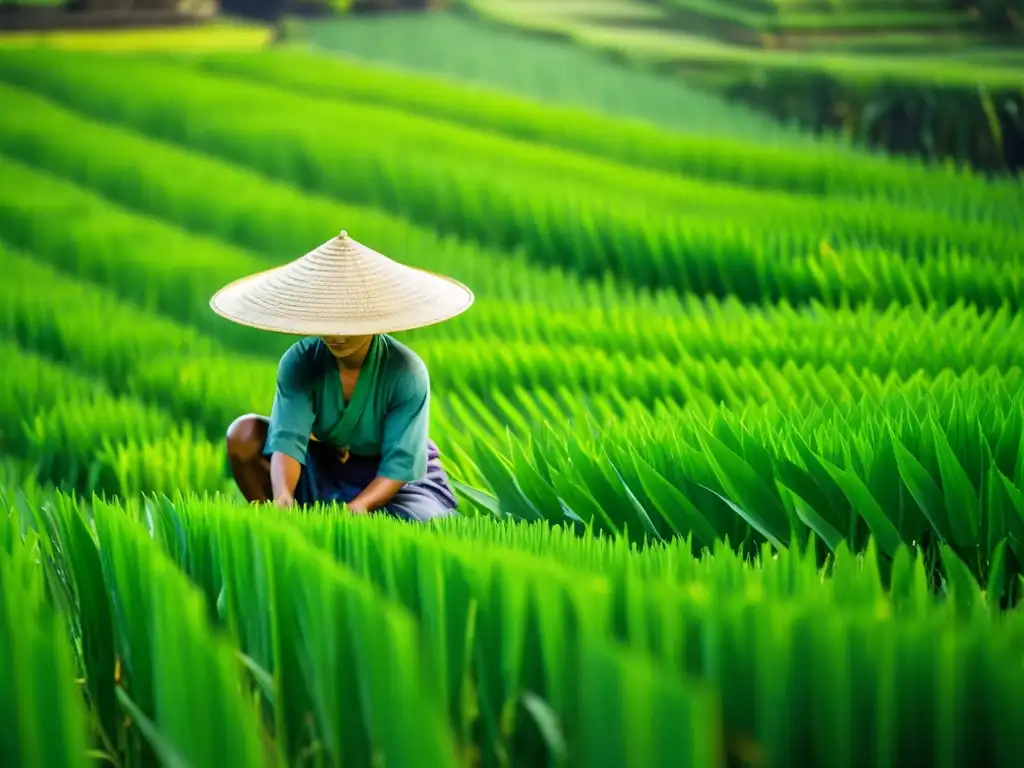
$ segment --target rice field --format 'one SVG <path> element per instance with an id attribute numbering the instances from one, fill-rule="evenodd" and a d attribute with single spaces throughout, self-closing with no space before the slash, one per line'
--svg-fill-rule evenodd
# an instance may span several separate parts
<path id="1" fill-rule="evenodd" d="M 814 140 L 786 127 L 759 136 L 759 121 L 705 95 L 677 91 L 676 124 L 640 113 L 648 90 L 616 114 L 603 68 L 576 70 L 593 102 L 531 97 L 526 88 L 299 50 L 104 50 L 0 46 L 0 351 L 5 361 L 0 403 L 0 622 L 0 764 L 50 766 L 531 766 L 1016 766 L 1024 746 L 1024 316 L 1024 184 Z M 447 324 L 400 334 L 431 370 L 431 431 L 460 494 L 460 516 L 424 527 L 324 506 L 304 513 L 245 505 L 228 475 L 224 430 L 241 413 L 270 413 L 278 360 L 292 340 L 228 324 L 210 311 L 209 297 L 226 282 L 295 258 L 341 230 L 399 261 L 456 277 L 477 293 L 472 310 Z"/>
<path id="2" fill-rule="evenodd" d="M 0 48 L 25 48 L 50 47 L 72 50 L 85 50 L 111 52 L 136 51 L 158 51 L 259 50 L 271 41 L 273 34 L 269 28 L 261 25 L 234 22 L 218 21 L 202 25 L 171 28 L 137 28 L 127 32 L 120 29 L 54 30 L 44 31 L 32 30 L 0 31 Z M 50 0 L 39 0 L 39 4 L 50 3 Z M 53 0 L 52 5 L 61 4 Z"/>
<path id="3" fill-rule="evenodd" d="M 884 74 L 904 82 L 935 82 L 934 72 L 946 70 L 945 80 L 965 80 L 972 83 L 1020 82 L 1019 21 L 997 26 L 1009 40 L 1001 40 L 981 23 L 981 15 L 1006 5 L 983 9 L 949 3 L 833 2 L 767 3 L 737 0 L 457 0 L 458 12 L 479 22 L 567 40 L 580 46 L 671 71 L 685 71 L 692 80 L 709 68 L 728 72 L 743 68 L 811 73 L 824 69 L 834 75 L 855 80 Z M 367 49 L 367 43 L 352 40 L 356 33 L 340 24 L 328 31 L 311 33 L 317 40 L 336 41 L 344 48 Z M 368 20 L 367 26 L 386 27 L 391 23 Z M 950 60 L 957 61 L 957 68 L 947 67 Z"/>

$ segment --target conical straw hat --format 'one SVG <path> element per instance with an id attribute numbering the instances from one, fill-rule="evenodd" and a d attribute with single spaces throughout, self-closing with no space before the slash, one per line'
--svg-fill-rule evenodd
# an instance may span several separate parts
<path id="1" fill-rule="evenodd" d="M 265 330 L 307 336 L 367 335 L 413 329 L 442 322 L 467 310 L 475 298 L 468 288 L 452 279 L 400 264 L 352 239 L 343 232 L 291 263 L 232 282 L 215 294 L 210 303 L 216 313 L 236 323 Z"/>

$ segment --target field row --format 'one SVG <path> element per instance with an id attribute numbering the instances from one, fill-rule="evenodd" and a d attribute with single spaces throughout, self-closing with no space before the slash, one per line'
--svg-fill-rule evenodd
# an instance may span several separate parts
<path id="1" fill-rule="evenodd" d="M 375 69 L 429 75 L 432 82 L 459 83 L 493 95 L 497 92 L 550 106 L 583 109 L 608 121 L 627 120 L 682 134 L 725 137 L 772 146 L 843 149 L 848 145 L 837 137 L 827 142 L 792 125 L 782 124 L 746 106 L 725 100 L 678 77 L 613 61 L 595 50 L 529 35 L 493 24 L 481 24 L 465 14 L 441 12 L 426 14 L 352 15 L 338 22 L 324 19 L 312 24 L 300 24 L 297 31 L 303 42 L 326 59 L 341 56 L 370 63 Z M 621 126 L 611 126 L 609 131 L 621 130 Z M 318 65 L 331 65 L 318 59 Z"/>
<path id="2" fill-rule="evenodd" d="M 0 346 L 8 384 L 0 398 L 0 582 L 0 633 L 0 711 L 16 735 L 0 744 L 0 764 L 78 766 L 97 759 L 116 765 L 364 765 L 502 768 L 649 765 L 895 766 L 913 763 L 1011 767 L 1023 748 L 1024 672 L 1018 662 L 1024 623 L 1024 350 L 1024 233 L 1017 223 L 1024 187 L 839 150 L 751 149 L 588 116 L 577 139 L 563 131 L 568 112 L 490 93 L 467 118 L 471 90 L 423 77 L 294 55 L 115 56 L 0 50 L 0 177 Z M 230 324 L 209 310 L 210 295 L 224 283 L 296 257 L 343 229 L 390 257 L 464 280 L 478 295 L 472 311 L 449 323 L 398 335 L 424 359 L 431 376 L 431 432 L 462 502 L 462 515 L 427 527 L 324 509 L 284 510 L 243 505 L 228 471 L 224 430 L 242 413 L 270 413 L 280 356 L 292 339 Z"/>
<path id="3" fill-rule="evenodd" d="M 735 295 L 748 302 L 786 297 L 797 303 L 815 298 L 834 302 L 838 292 L 856 299 L 904 300 L 918 293 L 949 299 L 950 285 L 978 303 L 1018 302 L 1023 237 L 1013 226 L 959 221 L 924 211 L 856 211 L 840 203 L 823 204 L 820 223 L 810 207 L 757 206 L 759 219 L 751 219 L 751 205 L 734 208 L 726 193 L 717 211 L 712 197 L 684 215 L 618 190 L 618 184 L 602 183 L 603 193 L 594 191 L 595 178 L 550 182 L 551 167 L 545 166 L 543 186 L 525 169 L 505 169 L 511 158 L 505 154 L 470 165 L 466 147 L 458 144 L 458 160 L 440 163 L 442 150 L 417 127 L 420 143 L 415 151 L 398 128 L 367 130 L 363 140 L 349 134 L 343 145 L 326 146 L 313 121 L 299 122 L 303 109 L 317 108 L 319 119 L 324 119 L 322 104 L 297 97 L 289 107 L 282 103 L 258 122 L 248 106 L 253 122 L 243 126 L 213 115 L 231 114 L 232 99 L 272 106 L 267 90 L 214 79 L 184 72 L 172 80 L 182 91 L 171 100 L 148 103 L 145 88 L 109 78 L 71 85 L 66 77 L 45 83 L 39 67 L 16 75 L 78 107 L 254 167 L 271 176 L 344 199 L 371 202 L 434 228 L 502 248 L 522 247 L 539 262 L 562 265 L 582 276 L 616 275 L 629 283 L 716 295 Z M 403 151 L 389 155 L 387 129 Z M 324 176 L 326 168 L 344 168 L 343 177 Z M 14 77 L 8 61 L 0 77 Z M 1001 271 L 1009 269 L 1009 282 L 1000 283 Z M 330 165 L 314 161 L 331 153 Z M 104 73 L 90 67 L 89 74 L 97 79 Z M 215 98 L 226 112 L 211 109 Z M 439 140 L 455 128 L 436 132 Z"/>
<path id="4" fill-rule="evenodd" d="M 471 319 L 416 339 L 417 346 L 434 368 L 434 383 L 441 392 L 467 387 L 479 392 L 500 388 L 507 393 L 521 386 L 565 386 L 585 393 L 614 392 L 651 403 L 666 398 L 741 405 L 751 400 L 784 402 L 837 397 L 846 400 L 878 389 L 892 372 L 906 371 L 905 378 L 921 370 L 937 374 L 941 371 L 1016 367 L 1020 360 L 1011 338 L 1021 322 L 1019 315 L 914 309 L 875 315 L 863 311 L 816 314 L 777 310 L 749 315 L 741 311 L 719 316 L 695 312 L 691 323 L 674 322 L 667 314 L 618 312 L 612 305 L 604 313 L 596 307 L 582 318 L 610 320 L 622 330 L 608 337 L 593 331 L 572 332 L 581 327 L 555 312 L 522 310 L 517 313 L 532 321 L 503 324 L 496 318 L 480 327 Z M 240 351 L 277 357 L 287 342 L 222 323 L 207 310 L 208 295 L 225 280 L 263 266 L 257 255 L 190 237 L 149 219 L 122 212 L 74 187 L 4 162 L 5 175 L 16 182 L 8 195 L 0 194 L 0 233 L 15 244 L 61 267 L 108 284 L 136 304 L 156 308 L 184 322 L 195 323 Z M 152 264 L 150 242 L 162 244 L 161 278 L 146 282 Z M 515 319 L 514 304 L 495 303 L 492 319 L 504 312 Z M 635 338 L 648 340 L 633 350 L 621 334 L 631 329 Z M 56 218 L 69 222 L 66 228 L 46 228 L 46 221 Z M 664 344 L 656 344 L 659 334 L 642 330 L 660 323 Z M 542 344 L 554 340 L 566 345 L 558 354 Z M 827 379 L 838 383 L 823 393 L 817 382 Z M 841 334 L 847 337 L 830 349 L 827 344 Z M 839 382 L 836 370 L 849 374 L 846 384 Z"/>
<path id="5" fill-rule="evenodd" d="M 522 259 L 435 237 L 389 215 L 308 196 L 229 163 L 82 117 L 22 90 L 5 88 L 20 118 L 0 128 L 0 150 L 56 176 L 0 158 L 10 188 L 0 195 L 0 238 L 64 270 L 111 286 L 140 310 L 23 257 L 5 255 L 5 269 L 22 286 L 44 283 L 46 291 L 21 288 L 8 296 L 7 335 L 26 346 L 64 359 L 125 395 L 140 396 L 197 426 L 203 438 L 182 442 L 181 456 L 218 457 L 197 477 L 212 478 L 222 465 L 216 446 L 226 424 L 242 412 L 267 412 L 281 340 L 225 324 L 208 312 L 207 298 L 218 285 L 326 237 L 323 231 L 353 217 L 385 237 L 384 252 L 432 255 L 440 245 L 443 263 L 423 256 L 425 264 L 480 286 L 479 312 L 448 325 L 411 335 L 430 367 L 437 398 L 435 428 L 459 478 L 494 495 L 468 491 L 473 502 L 500 515 L 563 521 L 566 513 L 634 540 L 693 534 L 701 546 L 726 536 L 734 543 L 790 543 L 792 530 L 812 530 L 833 551 L 844 540 L 860 551 L 871 532 L 889 557 L 900 541 L 934 547 L 927 530 L 963 551 L 979 550 L 972 572 L 984 581 L 999 543 L 1020 525 L 1020 356 L 1009 340 L 1020 330 L 1020 314 L 963 306 L 964 284 L 930 264 L 954 306 L 867 308 L 753 308 L 664 294 L 652 298 L 607 281 L 599 286 L 530 266 Z M 1016 291 L 994 263 L 982 257 L 963 263 L 964 280 L 976 280 L 987 263 L 990 287 Z M 507 429 L 535 438 L 524 446 L 495 444 Z M 212 191 L 243 189 L 245 204 Z M 145 351 L 157 342 L 163 353 L 155 362 Z M 131 212 L 76 185 L 90 186 Z"/>
<path id="6" fill-rule="evenodd" d="M 582 357 L 560 361 L 560 374 L 532 380 L 511 370 L 445 380 L 457 357 L 472 360 L 465 351 L 446 365 L 424 347 L 438 383 L 432 428 L 458 479 L 469 485 L 468 501 L 496 514 L 559 523 L 569 519 L 637 541 L 693 535 L 697 545 L 712 547 L 721 538 L 745 548 L 765 540 L 787 547 L 811 530 L 832 551 L 845 541 L 859 552 L 872 534 L 889 558 L 901 541 L 930 549 L 939 541 L 977 556 L 970 565 L 981 581 L 989 576 L 992 554 L 1009 534 L 1014 552 L 1024 538 L 1024 380 L 1018 367 L 998 375 L 879 380 L 806 372 L 708 365 L 711 376 L 692 384 L 694 407 L 656 413 L 634 406 L 616 407 L 616 400 L 648 401 L 633 370 L 606 388 L 605 420 L 580 377 Z M 22 345 L 60 358 L 107 383 L 116 394 L 141 396 L 198 426 L 206 440 L 181 439 L 175 470 L 194 472 L 189 488 L 223 489 L 220 437 L 229 422 L 244 412 L 268 412 L 276 372 L 274 360 L 233 355 L 190 329 L 123 304 L 100 289 L 60 275 L 36 261 L 6 253 L 2 268 L 17 287 L 5 292 L 6 325 L 2 332 Z M 38 455 L 72 453 L 64 463 L 89 462 L 96 448 L 88 443 L 92 434 L 119 436 L 120 430 L 159 425 L 140 437 L 172 446 L 170 420 L 135 418 L 105 404 L 97 409 L 63 401 L 49 420 L 36 418 Z M 663 404 L 689 401 L 681 379 L 651 376 L 649 382 L 672 388 L 646 391 Z M 502 447 L 498 436 L 511 426 L 520 436 Z M 502 359 L 501 351 L 475 358 L 486 366 Z M 716 407 L 718 387 L 735 413 Z M 151 491 L 184 477 L 167 473 Z M 549 393 L 570 392 L 562 407 Z"/>
<path id="7" fill-rule="evenodd" d="M 7 122 L 0 132 L 0 151 L 98 188 L 103 195 L 141 211 L 172 219 L 178 224 L 259 251 L 278 261 L 326 239 L 342 222 L 363 241 L 412 264 L 449 272 L 470 285 L 483 298 L 498 296 L 524 304 L 541 304 L 573 311 L 585 305 L 644 306 L 643 316 L 690 313 L 686 306 L 672 294 L 660 293 L 655 301 L 606 279 L 600 287 L 582 284 L 551 268 L 528 268 L 520 254 L 513 257 L 460 244 L 381 213 L 297 194 L 294 188 L 197 153 L 74 116 L 51 103 L 12 89 L 3 90 L 18 107 L 18 119 Z M 882 306 L 918 300 L 952 304 L 961 299 L 973 300 L 981 306 L 1018 305 L 1024 284 L 1024 264 L 1000 264 L 985 258 L 934 257 L 925 265 L 879 254 L 850 259 L 824 247 L 802 262 L 763 264 L 765 297 L 781 292 L 798 301 L 810 294 L 833 306 L 847 300 L 865 299 Z M 250 266 L 226 251 L 218 257 L 222 275 L 238 275 Z M 701 273 L 704 282 L 726 282 L 735 265 L 724 260 L 714 271 Z M 633 322 L 627 314 L 607 318 L 614 327 Z M 245 200 L 215 194 L 217 188 L 238 190 Z M 34 202 L 36 216 L 47 210 L 47 195 Z M 181 239 L 166 231 L 161 236 L 169 245 Z M 118 145 L 118 153 L 105 152 L 103 146 Z M 500 308 L 494 316 L 517 316 Z M 641 324 L 656 328 L 661 322 Z"/>
<path id="8" fill-rule="evenodd" d="M 187 324 L 195 320 L 217 331 L 217 322 L 208 322 L 207 293 L 193 288 L 204 284 L 205 270 L 193 263 L 200 249 L 183 249 L 187 257 L 176 267 L 169 249 L 163 262 L 166 278 L 158 287 L 131 280 L 133 259 L 144 260 L 147 252 L 134 253 L 130 238 L 97 242 L 78 238 L 66 241 L 43 234 L 21 239 L 20 246 L 35 249 L 36 259 L 4 255 L 5 269 L 21 283 L 8 291 L 8 315 L 23 338 L 60 339 L 60 354 L 80 366 L 100 365 L 112 380 L 124 379 L 149 345 L 159 343 L 160 356 L 145 365 L 148 377 L 175 373 L 196 390 L 195 404 L 209 409 L 212 403 L 236 403 L 236 408 L 266 410 L 273 388 L 275 360 L 288 342 L 243 331 L 221 337 L 226 345 L 199 337 L 191 328 L 149 316 L 131 306 L 112 308 L 113 293 L 62 277 L 40 262 L 39 258 L 96 280 L 118 272 L 121 294 L 135 305 L 169 309 L 169 315 Z M 660 354 L 647 357 L 615 351 L 614 340 L 599 347 L 568 345 L 556 351 L 538 341 L 510 340 L 507 327 L 488 334 L 419 339 L 414 346 L 431 368 L 433 390 L 442 397 L 468 392 L 490 401 L 498 391 L 508 397 L 521 389 L 570 390 L 580 397 L 615 396 L 652 405 L 667 401 L 710 408 L 719 402 L 735 407 L 754 402 L 786 403 L 849 401 L 893 387 L 900 389 L 903 379 L 892 375 L 883 358 L 875 370 L 857 369 L 834 358 L 820 368 L 792 361 L 783 351 L 761 351 L 737 338 L 737 349 L 720 360 L 713 345 L 700 357 L 683 350 L 671 359 Z M 996 336 L 1003 325 L 982 317 L 973 339 L 980 344 Z M 1016 369 L 1018 360 L 1005 350 L 983 368 Z M 10 217 L 36 233 L 47 233 L 28 215 Z M 79 219 L 86 231 L 99 229 L 102 219 L 89 219 L 78 207 Z M 218 426 L 209 426 L 217 433 L 235 417 L 217 408 Z M 957 317 L 940 318 L 934 333 L 939 336 Z M 231 360 L 223 359 L 228 347 L 239 353 Z M 969 328 L 969 314 L 960 318 L 966 333 Z M 862 353 L 869 354 L 870 340 L 865 336 Z M 936 376 L 952 365 L 934 366 Z M 73 301 L 74 310 L 59 311 Z M 31 187 L 21 186 L 21 197 Z M 102 271 L 93 259 L 102 259 Z"/>
<path id="9" fill-rule="evenodd" d="M 624 297 L 620 305 L 614 283 L 599 290 L 568 279 L 557 281 L 507 258 L 455 247 L 444 260 L 455 276 L 481 288 L 474 314 L 445 325 L 404 335 L 437 364 L 436 383 L 485 381 L 494 372 L 510 384 L 556 378 L 567 384 L 576 380 L 587 389 L 604 385 L 638 393 L 660 384 L 681 394 L 711 366 L 811 366 L 907 377 L 920 370 L 930 374 L 1019 365 L 1024 359 L 1013 339 L 1024 321 L 1020 313 L 963 306 L 891 307 L 887 310 L 768 307 L 754 310 L 729 302 Z M 0 239 L 108 286 L 139 305 L 152 307 L 200 328 L 244 352 L 276 356 L 282 354 L 286 340 L 227 324 L 208 311 L 208 298 L 220 286 L 244 274 L 265 269 L 272 256 L 184 232 L 148 216 L 131 213 L 63 180 L 0 157 L 0 169 L 11 183 L 0 192 Z M 253 178 L 252 192 L 265 192 L 263 226 L 284 241 L 315 243 L 334 219 L 329 205 L 322 208 L 322 227 L 287 218 L 301 209 L 302 198 L 276 208 L 273 185 L 262 189 Z M 192 225 L 202 213 L 214 216 L 219 198 L 212 187 L 189 198 L 194 208 L 181 212 L 157 183 L 149 186 L 151 211 L 166 203 L 165 215 L 178 224 Z M 390 228 L 390 238 L 398 252 L 416 253 L 431 241 L 426 233 Z M 234 209 L 226 206 L 210 228 L 231 237 L 243 223 L 235 220 Z M 89 178 L 105 189 L 118 175 L 98 176 L 104 165 L 92 161 Z M 165 257 L 156 263 L 151 257 L 155 246 Z M 532 293 L 547 284 L 547 296 Z M 503 354 L 515 344 L 516 358 Z M 55 219 L 66 223 L 60 227 L 47 227 Z M 312 198 L 304 210 L 316 209 Z"/>
<path id="10" fill-rule="evenodd" d="M 254 53 L 216 52 L 187 57 L 166 57 L 166 62 L 183 62 L 212 73 L 226 75 L 299 93 L 346 103 L 376 104 L 511 136 L 532 142 L 577 150 L 631 165 L 671 171 L 704 181 L 727 181 L 751 187 L 884 200 L 888 202 L 949 209 L 951 200 L 962 199 L 968 189 L 978 202 L 993 194 L 984 181 L 966 174 L 923 167 L 910 161 L 849 150 L 821 142 L 817 147 L 766 150 L 760 142 L 720 136 L 711 131 L 694 134 L 673 132 L 580 109 L 555 106 L 421 74 L 369 65 L 356 61 L 293 50 Z"/>
<path id="11" fill-rule="evenodd" d="M 725 550 L 696 563 L 673 547 L 640 554 L 619 543 L 577 538 L 569 532 L 460 520 L 444 523 L 445 536 L 379 519 L 257 513 L 216 502 L 95 503 L 87 511 L 72 499 L 16 501 L 0 492 L 0 571 L 14 574 L 29 588 L 1 599 L 47 622 L 8 624 L 15 643 L 33 643 L 35 665 L 53 664 L 50 676 L 17 676 L 0 694 L 29 736 L 14 748 L 17 757 L 49 755 L 51 765 L 81 765 L 86 716 L 73 696 L 69 654 L 43 593 L 44 580 L 54 585 L 62 621 L 78 629 L 83 641 L 78 654 L 92 711 L 92 734 L 145 760 L 176 754 L 191 764 L 289 765 L 312 752 L 336 763 L 455 766 L 475 752 L 485 764 L 531 765 L 559 758 L 567 765 L 659 764 L 685 756 L 687 764 L 710 768 L 744 756 L 752 743 L 771 764 L 810 766 L 898 765 L 911 758 L 931 763 L 940 755 L 988 766 L 1014 765 L 1024 678 L 1012 658 L 1024 631 L 1019 614 L 995 623 L 991 617 L 993 592 L 984 597 L 949 550 L 941 550 L 956 599 L 942 603 L 929 596 L 927 563 L 902 547 L 889 569 L 839 553 L 823 585 L 812 552 L 786 551 L 749 567 Z M 32 717 L 31 701 L 57 700 L 66 718 Z M 650 740 L 651 714 L 672 714 L 663 740 Z M 48 532 L 41 544 L 20 542 L 19 526 Z M 919 707 L 921 699 L 956 702 L 956 707 Z M 95 522 L 95 538 L 86 531 L 86 516 Z"/>
<path id="12" fill-rule="evenodd" d="M 640 0 L 578 0 L 544 2 L 540 0 L 464 0 L 483 20 L 530 33 L 565 39 L 575 44 L 665 69 L 695 84 L 731 82 L 743 68 L 773 75 L 820 76 L 824 74 L 846 82 L 889 78 L 910 86 L 939 82 L 951 86 L 1015 87 L 1015 61 L 999 55 L 1008 45 L 991 34 L 999 17 L 990 20 L 988 33 L 977 25 L 978 10 L 942 8 L 938 16 L 888 7 L 858 12 L 845 3 L 831 5 L 831 13 L 796 11 L 780 15 L 764 14 L 713 0 L 666 0 L 668 13 L 656 26 L 643 16 L 626 15 L 631 7 L 645 12 L 651 5 Z M 334 47 L 344 51 L 355 48 L 349 40 Z M 606 19 L 606 8 L 619 8 L 621 13 Z"/>

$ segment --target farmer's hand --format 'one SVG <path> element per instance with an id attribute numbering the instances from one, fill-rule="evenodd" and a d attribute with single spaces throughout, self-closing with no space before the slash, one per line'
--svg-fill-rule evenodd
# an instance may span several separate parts
<path id="1" fill-rule="evenodd" d="M 275 505 L 279 508 L 291 508 L 294 504 L 294 497 L 289 493 L 283 493 L 274 500 Z"/>
<path id="2" fill-rule="evenodd" d="M 378 476 L 372 481 L 347 505 L 350 512 L 357 515 L 367 515 L 384 507 L 405 483 Z"/>

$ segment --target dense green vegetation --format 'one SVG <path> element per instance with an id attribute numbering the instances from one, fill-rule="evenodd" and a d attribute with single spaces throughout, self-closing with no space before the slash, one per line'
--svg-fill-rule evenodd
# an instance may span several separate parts
<path id="1" fill-rule="evenodd" d="M 427 71 L 563 103 L 625 114 L 691 132 L 739 136 L 765 142 L 807 145 L 810 134 L 828 136 L 833 146 L 855 145 L 942 162 L 966 163 L 991 172 L 1020 171 L 1024 158 L 1024 95 L 1020 90 L 1023 57 L 1024 13 L 1001 2 L 942 10 L 929 3 L 906 7 L 829 4 L 829 10 L 788 4 L 777 12 L 740 3 L 676 0 L 659 5 L 640 0 L 464 0 L 455 12 L 437 12 L 425 18 L 384 16 L 302 25 L 295 36 L 324 49 L 373 62 Z M 993 12 L 996 34 L 980 28 Z M 601 57 L 621 59 L 635 66 L 621 67 Z M 804 130 L 780 128 L 768 116 Z M 778 27 L 779 13 L 795 26 Z M 534 32 L 533 40 L 512 30 Z M 922 27 L 922 15 L 934 22 Z"/>
<path id="2" fill-rule="evenodd" d="M 746 763 L 818 765 L 902 764 L 907 758 L 934 765 L 941 753 L 952 764 L 1011 765 L 1019 743 L 1021 673 L 1013 649 L 1023 629 L 1020 620 L 995 621 L 960 563 L 946 551 L 943 563 L 957 577 L 953 599 L 940 605 L 928 594 L 926 565 L 903 547 L 893 561 L 890 591 L 883 590 L 878 569 L 842 550 L 823 586 L 811 553 L 794 550 L 746 564 L 724 549 L 697 563 L 675 544 L 640 554 L 618 543 L 482 520 L 455 520 L 427 531 L 384 520 L 356 521 L 333 515 L 273 515 L 200 499 L 83 505 L 62 496 L 47 504 L 37 495 L 20 504 L 8 495 L 6 505 L 15 520 L 48 533 L 38 553 L 50 551 L 49 568 L 66 576 L 55 589 L 68 615 L 93 641 L 84 660 L 90 698 L 109 739 L 140 759 L 174 753 L 194 764 L 294 765 L 312 757 L 365 764 L 382 751 L 391 765 L 455 765 L 466 761 L 528 765 L 548 754 L 572 765 L 672 764 L 682 756 L 692 765 L 725 766 L 725 753 Z M 272 745 L 262 742 L 257 717 L 277 735 Z M 121 715 L 129 713 L 140 728 L 126 728 Z M 233 651 L 213 627 L 227 631 Z M 920 707 L 922 699 L 947 705 Z"/>
<path id="3" fill-rule="evenodd" d="M 0 709 L 16 736 L 0 745 L 5 765 L 83 766 L 91 753 L 117 765 L 660 766 L 1014 765 L 1022 748 L 1024 559 L 1024 249 L 1022 184 L 858 151 L 781 130 L 757 142 L 763 123 L 720 104 L 684 132 L 567 103 L 555 104 L 439 77 L 293 51 L 157 56 L 0 50 L 0 343 L 6 382 L 0 402 L 0 668 Z M 466 281 L 478 296 L 472 311 L 449 323 L 400 335 L 430 366 L 432 432 L 461 496 L 461 516 L 429 527 L 348 515 L 340 507 L 291 513 L 242 505 L 227 472 L 223 432 L 238 414 L 270 411 L 278 359 L 291 340 L 228 324 L 209 311 L 209 296 L 227 281 L 296 257 L 341 230 L 393 258 Z"/>
<path id="4" fill-rule="evenodd" d="M 359 17 L 302 25 L 295 34 L 317 50 L 336 52 L 382 66 L 435 75 L 486 89 L 491 88 L 544 102 L 597 111 L 609 115 L 632 118 L 688 133 L 735 136 L 764 143 L 806 146 L 814 141 L 796 128 L 784 127 L 742 106 L 732 105 L 673 76 L 620 65 L 587 48 L 524 36 L 512 30 L 482 24 L 462 14 L 438 12 L 424 16 L 404 14 Z"/>

